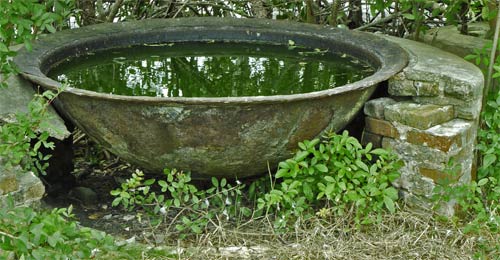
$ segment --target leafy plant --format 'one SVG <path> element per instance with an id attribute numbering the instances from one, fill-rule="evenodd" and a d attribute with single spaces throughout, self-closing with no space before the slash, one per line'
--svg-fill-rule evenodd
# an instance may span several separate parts
<path id="1" fill-rule="evenodd" d="M 144 180 L 144 174 L 140 171 L 136 171 L 131 178 L 122 184 L 120 188 L 111 191 L 111 195 L 116 197 L 111 205 L 116 206 L 121 205 L 129 211 L 137 207 L 142 209 L 149 213 L 149 217 L 155 222 L 167 221 L 169 215 L 176 211 L 177 213 L 170 223 L 184 236 L 190 233 L 198 234 L 207 229 L 210 222 L 214 217 L 233 218 L 237 218 L 240 216 L 248 216 L 252 213 L 250 209 L 242 205 L 242 189 L 246 186 L 238 182 L 234 187 L 224 178 L 220 179 L 212 178 L 211 181 L 212 186 L 206 190 L 198 189 L 195 185 L 191 183 L 191 174 L 174 170 L 164 169 L 165 179 L 157 181 L 153 179 Z"/>
<path id="2" fill-rule="evenodd" d="M 498 129 L 500 129 L 500 92 L 493 88 L 484 94 L 483 108 L 481 116 L 481 124 L 478 130 L 478 136 L 477 147 L 479 159 L 479 166 L 477 170 L 477 179 L 468 184 L 447 188 L 450 190 L 440 193 L 449 194 L 444 198 L 456 200 L 461 207 L 463 212 L 467 214 L 471 220 L 465 229 L 470 232 L 479 232 L 483 226 L 497 230 L 500 223 L 500 216 L 498 202 L 500 199 L 500 187 L 499 183 L 500 179 L 500 133 Z M 496 73 L 492 75 L 493 79 L 498 79 L 500 76 L 500 62 L 497 55 L 494 61 L 490 60 L 489 54 L 492 47 L 491 41 L 480 50 L 474 50 L 474 53 L 465 57 L 465 59 L 472 60 L 478 65 L 483 65 L 483 69 L 492 62 Z"/>
<path id="3" fill-rule="evenodd" d="M 12 199 L 8 199 L 0 210 L 0 257 L 3 259 L 86 259 L 95 258 L 98 254 L 119 249 L 117 248 L 112 237 L 102 232 L 78 226 L 78 223 L 73 220 L 72 208 L 62 209 L 55 209 L 49 212 L 43 211 L 39 212 L 29 207 L 15 207 Z"/>
<path id="4" fill-rule="evenodd" d="M 49 123 L 51 119 L 47 111 L 51 103 L 56 98 L 57 94 L 50 91 L 46 91 L 41 94 L 36 94 L 28 106 L 28 111 L 26 114 L 20 113 L 16 115 L 13 121 L 0 126 L 0 156 L 3 160 L 1 161 L 8 167 L 19 165 L 25 170 L 40 174 L 44 174 L 48 165 L 47 161 L 50 157 L 50 154 L 45 155 L 41 152 L 40 148 L 54 149 L 54 143 L 49 140 L 49 133 L 44 129 L 49 129 Z"/>
<path id="5" fill-rule="evenodd" d="M 500 200 L 500 131 L 500 93 L 497 89 L 485 94 L 483 109 L 481 116 L 481 123 L 478 133 L 477 146 L 479 161 L 477 172 L 477 179 L 473 180 L 469 183 L 454 185 L 437 185 L 435 192 L 435 198 L 437 202 L 444 201 L 455 201 L 459 206 L 461 218 L 467 222 L 462 229 L 466 233 L 473 233 L 480 234 L 487 231 L 497 235 L 500 231 L 500 206 L 498 203 Z M 481 50 L 475 50 L 473 54 L 467 56 L 466 59 L 472 59 L 478 65 L 485 64 L 484 69 L 491 61 L 489 55 L 492 44 L 490 43 Z M 475 258 L 482 259 L 494 252 L 498 253 L 500 249 L 497 244 L 491 244 L 487 242 L 480 242 Z M 500 66 L 496 58 L 494 68 L 497 72 L 492 76 L 497 80 L 500 76 Z"/>
<path id="6" fill-rule="evenodd" d="M 293 158 L 280 163 L 275 178 L 281 181 L 268 193 L 258 199 L 258 207 L 262 209 L 271 210 L 280 216 L 275 223 L 277 227 L 284 227 L 286 223 L 303 216 L 307 217 L 315 209 L 323 207 L 337 216 L 342 216 L 350 212 L 354 213 L 356 223 L 367 224 L 372 222 L 370 213 L 377 213 L 379 218 L 384 208 L 394 213 L 396 209 L 395 202 L 398 197 L 397 191 L 391 184 L 399 175 L 400 163 L 395 155 L 383 149 L 372 149 L 371 143 L 363 148 L 357 139 L 349 136 L 346 130 L 341 136 L 330 132 L 324 140 L 316 139 L 299 143 L 300 149 Z"/>
<path id="7" fill-rule="evenodd" d="M 245 185 L 238 182 L 233 186 L 225 179 L 211 178 L 211 187 L 204 190 L 192 185 L 190 174 L 166 169 L 164 173 L 166 178 L 158 181 L 153 179 L 145 180 L 142 172 L 136 171 L 132 177 L 110 193 L 115 197 L 113 206 L 122 205 L 127 211 L 139 207 L 147 211 L 152 218 L 158 221 L 170 221 L 169 226 L 175 226 L 177 231 L 185 235 L 189 233 L 198 234 L 209 228 L 210 223 L 217 222 L 223 219 L 237 221 L 245 218 L 263 216 L 275 216 L 274 227 L 278 230 L 299 219 L 306 219 L 315 215 L 315 211 L 319 210 L 317 215 L 323 217 L 332 215 L 342 216 L 353 212 L 356 224 L 367 224 L 375 221 L 370 217 L 375 213 L 379 221 L 383 211 L 396 212 L 397 191 L 391 184 L 399 175 L 400 163 L 395 155 L 383 149 L 371 149 L 371 144 L 363 148 L 356 138 L 352 138 L 345 131 L 341 136 L 330 132 L 324 140 L 317 139 L 299 143 L 300 149 L 293 158 L 280 163 L 275 177 L 264 177 L 251 183 L 246 190 Z"/>
<path id="8" fill-rule="evenodd" d="M 12 74 L 16 73 L 16 68 L 10 59 L 16 55 L 16 51 L 11 50 L 11 45 L 22 44 L 29 50 L 31 49 L 31 42 L 37 35 L 47 32 L 55 32 L 58 28 L 62 28 L 65 20 L 68 19 L 74 9 L 73 0 L 52 0 L 48 1 L 28 0 L 13 0 L 9 1 L 0 1 L 0 72 L 3 76 L 0 80 L 0 87 L 6 87 L 5 80 Z"/>

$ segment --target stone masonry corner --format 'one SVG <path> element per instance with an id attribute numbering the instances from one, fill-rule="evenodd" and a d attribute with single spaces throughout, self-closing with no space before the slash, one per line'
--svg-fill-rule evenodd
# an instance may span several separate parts
<path id="1" fill-rule="evenodd" d="M 390 79 L 388 88 L 389 96 L 372 100 L 366 103 L 364 109 L 366 123 L 362 138 L 362 143 L 372 142 L 374 146 L 388 148 L 397 153 L 405 165 L 401 171 L 401 178 L 395 183 L 409 203 L 418 202 L 421 206 L 432 194 L 433 188 L 443 182 L 452 183 L 463 183 L 471 181 L 474 175 L 475 147 L 484 81 L 483 75 L 478 68 L 457 56 L 418 42 L 386 36 L 388 40 L 397 43 L 408 52 L 410 59 L 409 65 L 401 72 Z M 453 214 L 453 206 L 449 204 L 444 214 Z"/>

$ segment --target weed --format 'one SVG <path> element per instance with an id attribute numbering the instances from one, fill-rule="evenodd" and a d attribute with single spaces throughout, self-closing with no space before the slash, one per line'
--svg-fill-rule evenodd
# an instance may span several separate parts
<path id="1" fill-rule="evenodd" d="M 317 139 L 299 143 L 300 149 L 293 158 L 280 163 L 276 176 L 264 177 L 247 186 L 237 181 L 234 186 L 225 179 L 211 178 L 211 188 L 203 190 L 192 184 L 190 174 L 169 169 L 164 170 L 165 178 L 157 181 L 153 179 L 145 180 L 144 175 L 141 171 L 137 171 L 117 189 L 110 192 L 114 197 L 113 206 L 122 205 L 127 211 L 139 207 L 147 212 L 157 221 L 168 222 L 168 226 L 175 226 L 176 230 L 184 235 L 201 233 L 222 220 L 237 222 L 263 216 L 273 220 L 276 231 L 286 230 L 288 225 L 302 219 L 306 220 L 317 215 L 324 217 L 345 215 L 353 212 L 355 224 L 372 224 L 374 212 L 379 222 L 385 209 L 392 213 L 396 211 L 395 201 L 398 197 L 396 189 L 390 183 L 400 176 L 398 172 L 400 164 L 395 155 L 383 149 L 371 149 L 371 144 L 364 147 L 346 132 L 341 135 L 329 133 L 324 140 Z"/>
<path id="2" fill-rule="evenodd" d="M 248 216 L 252 213 L 250 209 L 242 205 L 242 191 L 245 185 L 240 183 L 233 186 L 224 178 L 220 179 L 212 178 L 211 181 L 212 186 L 206 190 L 198 189 L 195 185 L 191 183 L 191 174 L 180 171 L 165 169 L 164 174 L 166 178 L 158 181 L 154 179 L 144 180 L 144 175 L 141 171 L 137 171 L 124 183 L 117 189 L 111 191 L 111 195 L 116 197 L 111 205 L 115 206 L 122 205 L 125 209 L 130 210 L 139 207 L 147 212 L 150 218 L 156 223 L 167 221 L 169 213 L 176 212 L 175 216 L 170 220 L 169 227 L 174 226 L 176 230 L 184 237 L 189 234 L 199 234 L 206 230 L 211 221 L 218 218 L 227 219 L 230 217 Z"/>
<path id="3" fill-rule="evenodd" d="M 2 208 L 0 208 L 0 256 L 5 259 L 87 259 L 96 257 L 96 255 L 109 251 L 113 251 L 118 249 L 112 237 L 102 232 L 83 227 L 78 226 L 78 223 L 73 220 L 72 207 L 65 209 L 55 209 L 49 212 L 43 211 L 39 212 L 29 207 L 15 207 L 14 203 L 12 199 L 8 199 Z"/>
<path id="4" fill-rule="evenodd" d="M 258 207 L 275 212 L 280 215 L 275 222 L 275 227 L 282 227 L 298 218 L 310 217 L 315 210 L 319 209 L 318 216 L 327 216 L 332 214 L 336 216 L 343 216 L 349 213 L 353 213 L 355 222 L 359 224 L 371 224 L 374 220 L 369 213 L 377 212 L 377 221 L 380 221 L 382 211 L 386 209 L 393 213 L 396 209 L 395 202 L 398 197 L 397 191 L 390 183 L 399 177 L 398 169 L 402 166 L 395 155 L 383 149 L 373 149 L 370 143 L 364 148 L 357 139 L 349 136 L 346 130 L 341 136 L 331 132 L 322 140 L 316 139 L 299 143 L 300 150 L 292 158 L 280 163 L 275 179 L 281 180 L 270 192 L 258 199 Z"/>

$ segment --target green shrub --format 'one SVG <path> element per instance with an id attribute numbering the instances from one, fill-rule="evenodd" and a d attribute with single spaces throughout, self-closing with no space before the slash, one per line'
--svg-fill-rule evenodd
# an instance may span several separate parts
<path id="1" fill-rule="evenodd" d="M 158 181 L 153 179 L 145 180 L 142 172 L 136 171 L 132 177 L 110 193 L 115 197 L 113 206 L 122 205 L 127 211 L 139 207 L 147 212 L 153 221 L 169 221 L 168 226 L 175 226 L 177 231 L 184 235 L 191 233 L 198 234 L 209 228 L 210 223 L 217 222 L 222 218 L 238 222 L 242 219 L 263 216 L 274 216 L 274 226 L 278 231 L 286 228 L 288 224 L 300 219 L 308 219 L 316 214 L 323 218 L 329 215 L 342 216 L 353 212 L 355 224 L 367 224 L 374 221 L 373 216 L 378 220 L 386 209 L 392 213 L 396 210 L 395 202 L 398 197 L 397 191 L 391 184 L 399 175 L 400 162 L 394 154 L 382 149 L 371 149 L 371 144 L 364 147 L 345 131 L 342 135 L 328 134 L 324 140 L 317 139 L 299 143 L 300 149 L 293 158 L 280 163 L 276 176 L 264 177 L 251 183 L 248 188 L 237 181 L 234 186 L 225 179 L 211 178 L 211 187 L 205 190 L 199 189 L 191 183 L 191 174 L 166 169 L 164 173 L 166 178 Z"/>
<path id="2" fill-rule="evenodd" d="M 54 144 L 49 139 L 49 133 L 42 129 L 48 129 L 51 118 L 47 112 L 49 105 L 57 95 L 50 91 L 47 91 L 41 94 L 36 94 L 28 106 L 28 113 L 21 113 L 16 115 L 13 121 L 0 126 L 0 158 L 3 158 L 2 163 L 9 167 L 20 165 L 25 171 L 32 171 L 37 174 L 44 174 L 48 165 L 47 161 L 50 157 L 50 154 L 44 155 L 41 151 L 42 146 L 48 149 L 54 149 Z"/>
<path id="3" fill-rule="evenodd" d="M 49 32 L 54 32 L 64 26 L 64 22 L 74 13 L 74 0 L 53 0 L 49 1 L 27 0 L 12 0 L 8 1 L 0 1 L 0 72 L 6 77 L 0 78 L 0 87 L 6 87 L 5 79 L 12 74 L 16 74 L 16 68 L 11 59 L 17 53 L 11 49 L 11 45 L 20 44 L 24 44 L 27 49 L 31 49 L 31 41 L 36 38 L 38 34 Z"/>
<path id="4" fill-rule="evenodd" d="M 471 233 L 482 236 L 484 234 L 498 234 L 500 231 L 500 164 L 499 160 L 500 152 L 500 92 L 494 95 L 490 94 L 487 103 L 481 116 L 485 125 L 478 130 L 478 141 L 477 145 L 479 161 L 479 166 L 477 172 L 477 179 L 467 183 L 455 185 L 444 183 L 436 186 L 433 196 L 437 206 L 439 207 L 441 201 L 449 202 L 454 201 L 458 205 L 459 213 L 451 219 L 465 223 L 461 228 L 465 234 Z M 478 240 L 476 250 L 475 259 L 487 259 L 489 255 L 497 255 L 500 250 L 500 246 L 495 241 L 493 244 L 491 239 Z"/>
<path id="5" fill-rule="evenodd" d="M 29 207 L 15 207 L 12 200 L 8 200 L 0 210 L 0 257 L 3 259 L 87 259 L 95 257 L 100 253 L 117 250 L 113 238 L 102 232 L 78 226 L 78 223 L 72 220 L 73 216 L 71 206 L 67 209 L 55 209 L 49 212 L 43 211 L 39 212 Z"/>
<path id="6" fill-rule="evenodd" d="M 402 166 L 395 155 L 383 149 L 372 149 L 371 143 L 364 148 L 355 137 L 350 137 L 345 130 L 341 136 L 331 132 L 322 140 L 316 139 L 299 143 L 300 150 L 292 158 L 280 163 L 275 178 L 281 181 L 268 193 L 258 200 L 259 208 L 264 208 L 278 214 L 278 219 L 275 223 L 277 227 L 282 227 L 288 222 L 298 217 L 310 215 L 314 209 L 325 208 L 319 212 L 320 215 L 331 214 L 342 216 L 349 212 L 354 213 L 356 223 L 367 224 L 372 222 L 371 213 L 376 213 L 379 220 L 384 209 L 394 213 L 396 209 L 395 202 L 398 197 L 398 192 L 390 183 L 400 176 L 398 170 Z"/>
<path id="7" fill-rule="evenodd" d="M 197 234 L 201 233 L 208 228 L 210 220 L 218 216 L 222 217 L 236 219 L 242 216 L 250 217 L 251 210 L 243 205 L 242 196 L 242 191 L 246 186 L 238 182 L 234 186 L 224 178 L 220 179 L 214 178 L 211 179 L 211 187 L 207 189 L 198 189 L 191 181 L 191 175 L 189 172 L 185 173 L 181 171 L 165 169 L 164 172 L 165 178 L 157 181 L 154 179 L 145 180 L 144 175 L 141 171 L 137 171 L 126 182 L 122 183 L 120 187 L 112 191 L 111 194 L 116 197 L 111 205 L 115 206 L 122 205 L 125 209 L 130 211 L 137 207 L 143 210 L 147 213 L 150 220 L 156 223 L 169 221 L 170 226 L 175 227 L 177 232 L 183 237 L 190 234 Z M 177 215 L 172 219 L 168 219 L 168 215 L 174 211 Z"/>

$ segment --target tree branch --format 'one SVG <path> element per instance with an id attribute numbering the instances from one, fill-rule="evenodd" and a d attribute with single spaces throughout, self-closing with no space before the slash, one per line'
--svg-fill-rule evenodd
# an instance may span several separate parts
<path id="1" fill-rule="evenodd" d="M 108 22 L 113 22 L 113 21 L 117 14 L 119 10 L 119 9 L 123 3 L 123 0 L 116 0 L 114 4 L 111 7 L 110 12 L 106 20 Z"/>
<path id="2" fill-rule="evenodd" d="M 388 22 L 400 16 L 402 14 L 398 12 L 385 17 L 385 18 L 380 19 L 364 25 L 354 29 L 355 30 L 363 30 L 368 28 L 371 27 Z"/>

